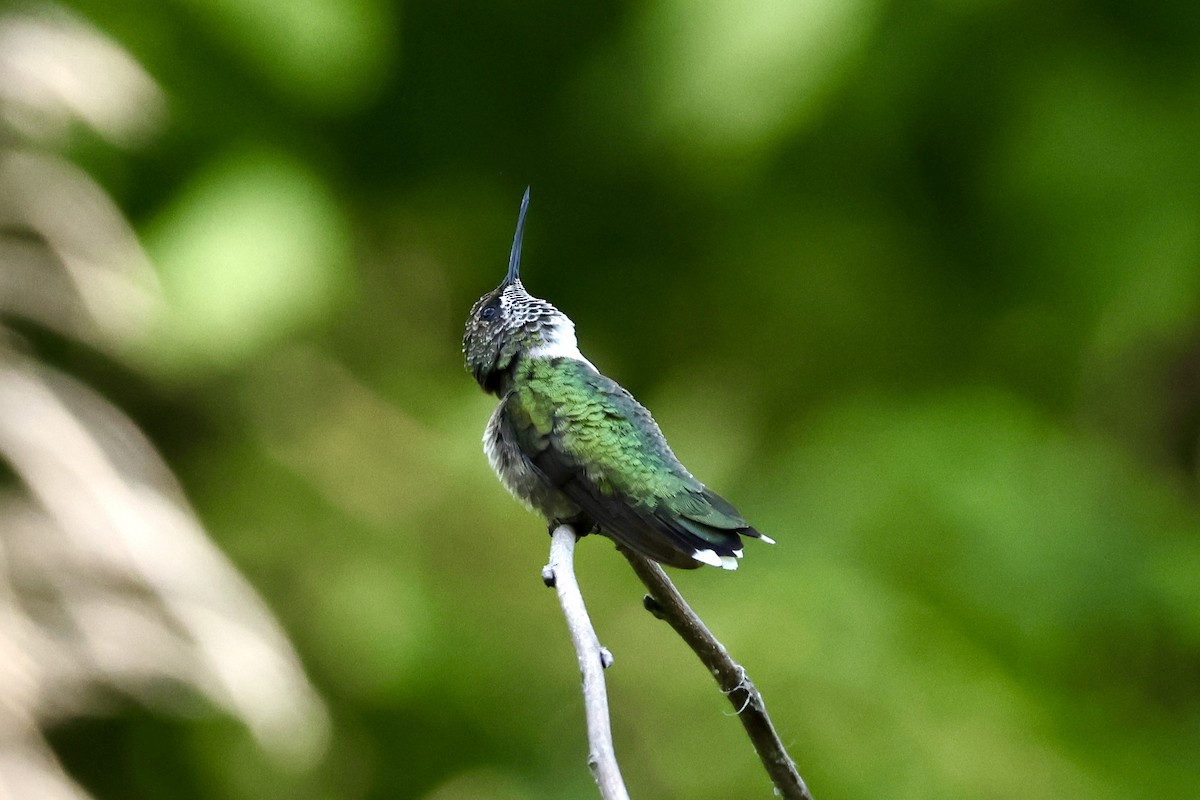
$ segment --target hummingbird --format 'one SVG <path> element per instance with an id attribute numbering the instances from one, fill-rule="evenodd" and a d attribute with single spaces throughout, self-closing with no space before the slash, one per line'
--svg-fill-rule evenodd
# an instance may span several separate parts
<path id="1" fill-rule="evenodd" d="M 735 507 L 701 483 L 680 463 L 648 410 L 615 381 L 600 373 L 580 352 L 573 322 L 549 302 L 529 295 L 520 278 L 520 259 L 529 195 L 528 187 L 523 195 L 505 280 L 473 304 L 462 341 L 466 366 L 483 390 L 500 399 L 484 431 L 483 446 L 489 463 L 508 492 L 544 517 L 552 531 L 559 524 L 570 524 L 580 536 L 594 531 L 637 553 L 669 566 L 690 569 L 705 564 L 733 570 L 743 554 L 741 536 L 775 542 L 749 525 Z"/>

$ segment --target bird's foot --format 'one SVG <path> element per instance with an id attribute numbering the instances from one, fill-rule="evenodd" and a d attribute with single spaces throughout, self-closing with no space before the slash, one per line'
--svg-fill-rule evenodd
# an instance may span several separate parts
<path id="1" fill-rule="evenodd" d="M 594 525 L 588 520 L 581 516 L 570 517 L 572 518 L 558 519 L 549 520 L 547 527 L 548 534 L 553 536 L 554 532 L 559 526 L 566 525 L 572 528 L 576 535 L 577 539 L 587 535 L 595 530 Z"/>

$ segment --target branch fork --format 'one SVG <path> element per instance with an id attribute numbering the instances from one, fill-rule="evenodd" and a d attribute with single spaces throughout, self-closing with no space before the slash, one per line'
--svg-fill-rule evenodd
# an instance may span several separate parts
<path id="1" fill-rule="evenodd" d="M 767 713 L 763 698 L 741 665 L 734 661 L 686 602 L 658 563 L 623 548 L 619 548 L 649 592 L 643 599 L 644 607 L 655 617 L 667 622 L 697 655 L 731 703 L 775 787 L 775 795 L 789 800 L 814 800 L 783 745 Z M 574 572 L 573 558 L 577 535 L 570 525 L 559 525 L 552 531 L 549 563 L 541 570 L 544 583 L 556 590 L 578 658 L 582 676 L 589 749 L 588 763 L 603 800 L 630 800 L 615 756 L 603 670 L 613 664 L 612 654 L 601 645 L 590 620 Z"/>

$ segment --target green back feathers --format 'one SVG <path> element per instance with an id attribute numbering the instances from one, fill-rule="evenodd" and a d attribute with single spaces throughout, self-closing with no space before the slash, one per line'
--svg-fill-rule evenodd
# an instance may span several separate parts
<path id="1" fill-rule="evenodd" d="M 702 485 L 691 476 L 675 457 L 648 411 L 620 386 L 583 363 L 569 359 L 531 359 L 518 367 L 513 389 L 517 405 L 525 412 L 536 437 L 553 438 L 553 447 L 575 462 L 604 495 L 620 494 L 635 502 L 653 504 L 688 490 L 703 491 Z"/>
<path id="2" fill-rule="evenodd" d="M 620 543 L 664 563 L 691 569 L 702 562 L 733 569 L 742 550 L 739 535 L 758 535 L 731 505 L 702 485 L 678 461 L 649 412 L 618 384 L 602 375 L 585 362 L 563 359 L 529 359 L 517 365 L 505 404 L 505 415 L 523 451 L 544 479 L 577 505 L 597 528 Z"/>

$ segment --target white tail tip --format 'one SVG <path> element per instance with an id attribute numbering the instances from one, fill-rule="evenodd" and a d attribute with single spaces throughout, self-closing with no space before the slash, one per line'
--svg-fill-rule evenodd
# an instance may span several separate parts
<path id="1" fill-rule="evenodd" d="M 762 541 L 768 544 L 776 544 L 776 541 L 770 537 L 760 533 L 758 538 Z"/>
<path id="2" fill-rule="evenodd" d="M 738 566 L 737 559 L 740 555 L 740 550 L 737 556 L 720 556 L 710 549 L 695 550 L 691 557 L 702 563 L 728 570 L 736 570 Z"/>

